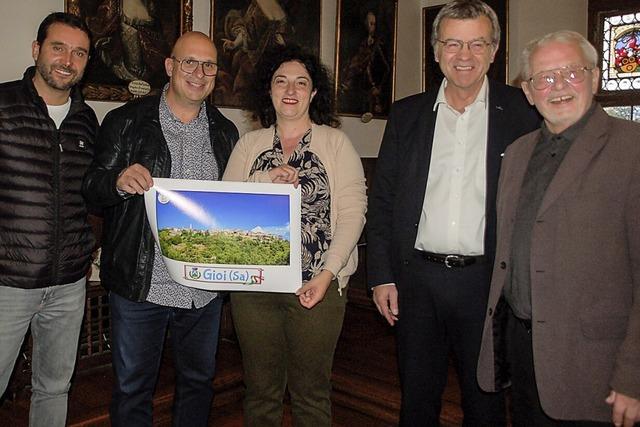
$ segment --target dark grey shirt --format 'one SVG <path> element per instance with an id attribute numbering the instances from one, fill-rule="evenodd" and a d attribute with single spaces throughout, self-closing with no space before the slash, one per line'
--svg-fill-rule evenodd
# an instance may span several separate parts
<path id="1" fill-rule="evenodd" d="M 507 282 L 503 291 L 506 299 L 516 317 L 523 319 L 532 319 L 531 298 L 530 254 L 532 229 L 540 206 L 547 189 L 569 149 L 595 109 L 595 102 L 581 119 L 561 133 L 556 135 L 550 132 L 546 125 L 542 123 L 540 136 L 526 170 L 517 207 L 511 243 L 511 277 Z"/>
<path id="2" fill-rule="evenodd" d="M 159 115 L 161 127 L 171 155 L 171 170 L 170 177 L 180 179 L 217 180 L 219 175 L 218 166 L 212 151 L 206 107 L 204 101 L 201 106 L 199 115 L 189 123 L 183 123 L 173 115 L 166 102 L 166 92 L 167 86 L 165 86 L 159 108 Z M 214 292 L 201 290 L 180 285 L 171 279 L 158 246 L 154 241 L 154 262 L 150 289 L 146 301 L 161 305 L 180 308 L 201 308 L 210 302 L 218 295 Z"/>

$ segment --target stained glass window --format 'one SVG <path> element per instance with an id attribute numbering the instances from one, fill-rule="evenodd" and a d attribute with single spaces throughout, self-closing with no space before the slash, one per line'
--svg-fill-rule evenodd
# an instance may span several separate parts
<path id="1" fill-rule="evenodd" d="M 601 86 L 602 90 L 611 92 L 617 91 L 640 90 L 640 12 L 620 15 L 605 16 L 602 22 L 603 27 L 602 62 L 601 71 L 602 79 Z"/>
<path id="2" fill-rule="evenodd" d="M 611 107 L 604 107 L 605 111 L 611 116 L 627 120 L 632 120 L 640 123 L 640 106 L 613 106 Z"/>
<path id="3" fill-rule="evenodd" d="M 590 42 L 599 50 L 599 54 L 602 59 L 600 87 L 595 97 L 610 115 L 624 119 L 640 122 L 640 0 L 588 0 L 588 31 Z"/>

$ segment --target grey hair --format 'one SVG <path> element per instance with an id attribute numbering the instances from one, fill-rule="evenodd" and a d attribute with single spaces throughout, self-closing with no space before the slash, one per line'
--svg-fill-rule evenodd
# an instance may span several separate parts
<path id="1" fill-rule="evenodd" d="M 586 66 L 591 67 L 596 67 L 598 60 L 598 54 L 594 46 L 583 36 L 575 31 L 565 30 L 560 30 L 544 35 L 529 42 L 521 53 L 519 61 L 520 69 L 520 75 L 524 81 L 531 78 L 530 57 L 537 49 L 548 43 L 555 42 L 559 42 L 569 44 L 575 43 L 581 51 L 583 56 L 587 62 Z"/>
<path id="2" fill-rule="evenodd" d="M 435 53 L 437 50 L 437 42 L 440 36 L 439 33 L 441 22 L 445 18 L 462 20 L 467 19 L 473 19 L 484 16 L 490 20 L 492 29 L 492 42 L 496 48 L 500 41 L 501 31 L 498 19 L 494 10 L 487 4 L 480 0 L 455 0 L 446 4 L 438 13 L 433 23 L 431 37 L 430 41 Z"/>

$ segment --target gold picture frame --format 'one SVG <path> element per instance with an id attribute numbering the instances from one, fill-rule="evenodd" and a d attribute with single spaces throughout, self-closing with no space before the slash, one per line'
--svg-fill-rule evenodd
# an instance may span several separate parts
<path id="1" fill-rule="evenodd" d="M 335 86 L 336 108 L 339 115 L 361 117 L 365 122 L 373 118 L 386 118 L 394 99 L 396 66 L 397 14 L 398 0 L 338 0 L 335 61 Z"/>
<path id="2" fill-rule="evenodd" d="M 92 35 L 92 43 L 91 56 L 81 86 L 86 100 L 115 101 L 125 102 L 136 96 L 159 91 L 168 80 L 164 67 L 164 60 L 169 56 L 174 43 L 180 35 L 192 29 L 193 21 L 192 12 L 194 0 L 65 0 L 65 10 L 80 17 L 88 26 Z"/>

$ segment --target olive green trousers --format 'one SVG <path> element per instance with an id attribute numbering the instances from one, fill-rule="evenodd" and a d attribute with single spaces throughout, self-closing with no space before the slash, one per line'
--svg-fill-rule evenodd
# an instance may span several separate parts
<path id="1" fill-rule="evenodd" d="M 319 427 L 331 425 L 331 374 L 333 358 L 344 317 L 346 301 L 346 288 L 341 296 L 337 290 L 337 282 L 333 281 L 323 300 L 310 310 L 301 306 L 296 295 L 291 294 L 235 292 L 231 296 L 233 318 L 242 354 L 245 387 L 246 387 L 243 411 L 244 425 L 260 427 L 282 426 L 284 390 L 288 387 L 294 426 L 299 427 L 306 426 Z"/>

